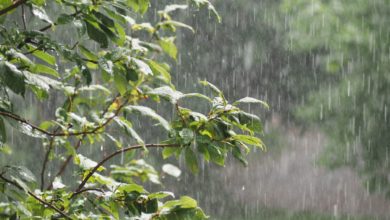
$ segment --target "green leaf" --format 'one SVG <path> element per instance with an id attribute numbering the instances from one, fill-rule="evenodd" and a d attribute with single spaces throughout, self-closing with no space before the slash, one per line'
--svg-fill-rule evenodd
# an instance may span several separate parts
<path id="1" fill-rule="evenodd" d="M 185 152 L 185 159 L 186 163 L 190 170 L 194 173 L 198 173 L 199 171 L 198 162 L 197 158 L 195 154 L 190 147 L 186 147 Z"/>
<path id="2" fill-rule="evenodd" d="M 118 187 L 117 191 L 120 192 L 135 192 L 142 193 L 146 192 L 144 188 L 140 185 L 136 184 L 122 184 Z"/>
<path id="3" fill-rule="evenodd" d="M 35 64 L 34 66 L 34 70 L 35 72 L 44 73 L 55 77 L 58 78 L 60 77 L 59 73 L 55 70 L 47 66 L 39 64 Z"/>
<path id="4" fill-rule="evenodd" d="M 132 27 L 131 27 L 133 31 L 139 31 L 144 30 L 150 33 L 154 33 L 155 32 L 155 28 L 149 23 L 141 23 L 137 24 L 132 25 Z"/>
<path id="5" fill-rule="evenodd" d="M 75 163 L 80 166 L 83 170 L 89 170 L 94 168 L 98 163 L 80 154 L 77 154 L 75 158 Z M 102 166 L 101 165 L 98 169 L 98 171 L 101 171 L 106 169 Z"/>
<path id="6" fill-rule="evenodd" d="M 257 133 L 262 133 L 263 131 L 263 127 L 260 119 L 258 116 L 248 113 L 240 111 L 241 112 L 235 113 L 233 114 L 236 115 L 237 115 L 239 120 L 239 123 L 246 126 L 253 131 Z"/>
<path id="7" fill-rule="evenodd" d="M 85 91 L 91 91 L 89 92 L 97 91 L 101 91 L 105 93 L 107 95 L 111 94 L 111 91 L 102 85 L 98 84 L 97 85 L 93 85 L 85 86 L 79 88 L 78 91 L 82 92 Z"/>
<path id="8" fill-rule="evenodd" d="M 143 213 L 147 213 L 148 214 L 157 212 L 158 208 L 158 200 L 156 199 L 148 199 L 143 210 L 142 211 Z"/>
<path id="9" fill-rule="evenodd" d="M 45 21 L 51 24 L 53 23 L 49 17 L 46 13 L 46 11 L 41 7 L 35 6 L 37 5 L 32 5 L 32 13 L 40 19 Z"/>
<path id="10" fill-rule="evenodd" d="M 258 138 L 253 136 L 245 135 L 233 135 L 231 138 L 238 141 L 241 141 L 246 144 L 257 146 L 264 150 L 264 146 L 265 146 L 263 142 Z"/>
<path id="11" fill-rule="evenodd" d="M 167 147 L 163 149 L 162 153 L 163 159 L 165 159 L 171 156 L 176 153 L 181 151 L 181 149 L 180 148 L 172 147 Z"/>
<path id="12" fill-rule="evenodd" d="M 187 93 L 189 94 L 185 94 L 181 96 L 181 100 L 183 98 L 191 98 L 195 97 L 204 99 L 210 102 L 211 103 L 212 101 L 213 100 L 208 97 L 202 94 L 198 93 Z"/>
<path id="13" fill-rule="evenodd" d="M 57 26 L 58 25 L 67 24 L 73 22 L 75 19 L 75 17 L 67 14 L 60 14 L 56 21 Z"/>
<path id="14" fill-rule="evenodd" d="M 206 144 L 206 148 L 209 154 L 210 158 L 211 161 L 221 166 L 224 166 L 225 160 L 226 155 L 217 147 L 213 145 L 208 144 L 207 146 Z"/>
<path id="15" fill-rule="evenodd" d="M 218 87 L 211 83 L 205 80 L 201 81 L 203 80 L 199 81 L 201 85 L 207 86 L 211 88 L 212 91 L 216 93 L 216 94 L 220 96 L 221 94 L 222 96 L 222 92 L 219 88 L 218 90 Z"/>
<path id="16" fill-rule="evenodd" d="M 178 10 L 178 9 L 183 10 L 188 8 L 188 5 L 173 4 L 169 5 L 166 5 L 163 11 L 160 12 L 169 13 L 173 11 Z"/>
<path id="17" fill-rule="evenodd" d="M 26 79 L 26 84 L 33 86 L 34 86 L 47 92 L 52 88 L 61 89 L 61 83 L 58 81 L 42 75 L 33 74 L 26 71 L 23 72 L 25 73 L 23 73 Z"/>
<path id="18" fill-rule="evenodd" d="M 232 150 L 232 152 L 233 156 L 237 159 L 245 166 L 249 165 L 248 164 L 247 160 L 245 158 L 242 153 L 240 148 L 238 146 L 234 146 Z"/>
<path id="19" fill-rule="evenodd" d="M 81 72 L 83 77 L 85 80 L 87 85 L 91 85 L 90 84 L 92 81 L 92 76 L 90 71 L 88 67 L 82 66 L 81 68 Z"/>
<path id="20" fill-rule="evenodd" d="M 55 177 L 54 182 L 53 180 L 52 186 L 53 190 L 61 189 L 66 188 L 66 185 L 63 184 L 61 177 Z"/>
<path id="21" fill-rule="evenodd" d="M 149 6 L 149 0 L 127 0 L 127 5 L 133 9 L 136 12 L 140 13 L 141 15 L 145 13 L 148 10 Z"/>
<path id="22" fill-rule="evenodd" d="M 136 82 L 139 78 L 137 71 L 131 68 L 127 68 L 126 71 L 126 79 L 130 81 Z"/>
<path id="23" fill-rule="evenodd" d="M 95 15 L 95 17 L 99 19 L 104 25 L 109 27 L 112 28 L 115 26 L 115 22 L 110 18 L 104 14 L 97 11 L 95 11 L 91 12 Z"/>
<path id="24" fill-rule="evenodd" d="M 29 44 L 28 46 L 29 50 L 34 51 L 32 54 L 36 57 L 49 64 L 54 66 L 56 63 L 56 58 L 52 55 L 46 52 L 41 50 L 37 50 L 35 46 Z"/>
<path id="25" fill-rule="evenodd" d="M 101 69 L 108 73 L 110 75 L 112 75 L 114 71 L 113 68 L 114 70 L 114 65 L 112 61 L 111 60 L 107 60 L 103 58 L 102 58 L 98 61 L 100 68 L 101 66 Z M 118 73 L 119 75 L 119 70 Z"/>
<path id="26" fill-rule="evenodd" d="M 180 204 L 181 208 L 185 209 L 188 208 L 195 208 L 197 207 L 197 203 L 196 200 L 195 200 L 190 197 L 186 196 L 182 196 L 179 201 L 180 201 Z"/>
<path id="27" fill-rule="evenodd" d="M 171 37 L 167 38 L 161 38 L 158 42 L 161 47 L 165 53 L 169 55 L 169 56 L 175 60 L 176 60 L 177 56 L 177 48 L 175 44 L 174 43 L 175 38 Z"/>
<path id="28" fill-rule="evenodd" d="M 218 22 L 222 22 L 220 21 L 222 20 L 219 14 L 215 8 L 210 2 L 209 0 L 193 0 L 191 1 L 195 3 L 197 7 L 203 6 L 207 6 L 208 10 L 212 12 L 217 18 Z"/>
<path id="29" fill-rule="evenodd" d="M 0 62 L 0 80 L 8 87 L 14 92 L 17 94 L 24 95 L 25 91 L 25 78 L 23 74 L 20 70 L 16 69 L 18 68 L 12 64 L 8 62 Z"/>
<path id="30" fill-rule="evenodd" d="M 181 22 L 176 21 L 172 20 L 165 20 L 167 21 L 160 22 L 156 25 L 159 26 L 169 26 L 180 27 L 185 28 L 191 30 L 194 34 L 195 30 L 192 27 L 188 25 Z"/>
<path id="31" fill-rule="evenodd" d="M 98 60 L 98 56 L 93 53 L 88 49 L 82 45 L 78 45 L 78 49 L 79 48 L 81 53 L 87 58 L 91 60 L 96 61 Z"/>
<path id="32" fill-rule="evenodd" d="M 208 161 L 206 162 L 210 161 L 210 153 L 208 151 L 206 146 L 208 145 L 202 143 L 198 143 L 198 150 L 203 156 L 205 161 Z"/>
<path id="33" fill-rule="evenodd" d="M 163 172 L 167 173 L 167 174 L 172 176 L 176 178 L 178 178 L 181 174 L 181 170 L 177 167 L 175 165 L 169 164 L 164 164 L 162 167 Z"/>
<path id="34" fill-rule="evenodd" d="M 100 29 L 95 26 L 96 24 L 95 22 L 95 24 L 87 20 L 85 20 L 88 36 L 93 40 L 98 43 L 99 43 L 102 48 L 107 48 L 108 46 L 108 40 L 106 34 Z"/>
<path id="35" fill-rule="evenodd" d="M 241 103 L 247 103 L 260 104 L 264 106 L 268 109 L 269 109 L 269 105 L 265 102 L 251 97 L 247 97 L 243 98 L 234 102 L 233 105 L 237 105 Z"/>
<path id="36" fill-rule="evenodd" d="M 4 1 L 0 1 L 0 10 L 5 8 L 8 7 L 13 4 L 12 0 L 2 0 Z M 3 24 L 6 19 L 6 15 L 9 13 L 11 13 L 16 10 L 14 9 L 12 10 L 6 14 L 5 14 L 1 16 L 0 17 L 0 24 Z"/>
<path id="37" fill-rule="evenodd" d="M 27 167 L 21 166 L 7 166 L 7 170 L 8 168 L 12 173 L 17 175 L 19 179 L 20 178 L 24 182 L 32 183 L 36 182 L 36 179 L 34 175 Z"/>
<path id="38" fill-rule="evenodd" d="M 136 140 L 138 144 L 144 144 L 144 142 L 140 136 L 138 134 L 132 127 L 132 124 L 124 118 L 122 117 L 117 117 L 113 119 L 115 120 L 114 121 L 121 127 L 132 137 Z"/>
<path id="39" fill-rule="evenodd" d="M 7 154 L 5 155 L 10 155 L 12 154 L 12 150 L 11 147 L 3 143 L 0 147 L 0 153 Z M 0 191 L 1 193 L 1 189 Z"/>
<path id="40" fill-rule="evenodd" d="M 153 75 L 153 73 L 151 69 L 148 64 L 141 60 L 136 58 L 132 58 L 131 60 L 135 63 L 138 68 L 139 71 L 146 75 Z"/>
<path id="41" fill-rule="evenodd" d="M 175 197 L 173 193 L 171 192 L 163 191 L 159 191 L 161 192 L 157 192 L 149 194 L 148 197 L 150 199 L 161 199 L 165 198 L 169 196 L 174 198 Z"/>
<path id="42" fill-rule="evenodd" d="M 168 86 L 164 86 L 162 87 L 156 88 L 152 90 L 147 92 L 147 94 L 154 95 L 162 96 L 163 97 L 167 98 L 171 102 L 174 104 L 184 95 L 180 92 L 175 90 Z"/>
<path id="43" fill-rule="evenodd" d="M 115 72 L 114 75 L 114 82 L 116 87 L 121 95 L 123 95 L 127 92 L 127 88 L 128 82 L 126 78 L 119 72 Z"/>
<path id="44" fill-rule="evenodd" d="M 167 69 L 162 65 L 152 60 L 147 60 L 147 62 L 155 74 L 156 75 L 157 75 L 156 73 L 162 74 L 161 75 L 164 82 L 169 83 L 171 82 L 171 76 Z"/>
<path id="45" fill-rule="evenodd" d="M 179 207 L 183 209 L 186 209 L 197 208 L 197 204 L 196 200 L 195 200 L 190 197 L 186 196 L 183 196 L 178 200 L 167 201 L 162 207 L 163 208 L 167 208 L 165 209 L 171 210 L 176 208 Z"/>
<path id="46" fill-rule="evenodd" d="M 142 115 L 150 117 L 156 120 L 157 120 L 168 132 L 171 128 L 169 124 L 164 118 L 159 115 L 152 109 L 148 107 L 144 106 L 139 106 L 131 105 L 133 106 L 128 106 L 124 108 L 130 112 L 131 112 L 135 111 L 141 113 Z"/>
<path id="47" fill-rule="evenodd" d="M 194 137 L 194 133 L 191 129 L 186 128 L 182 129 L 179 133 L 179 134 L 182 139 L 184 144 L 189 144 L 193 141 Z"/>

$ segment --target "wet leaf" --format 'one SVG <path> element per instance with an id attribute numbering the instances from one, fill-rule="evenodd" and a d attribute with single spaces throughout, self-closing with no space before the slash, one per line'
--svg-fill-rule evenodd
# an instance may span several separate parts
<path id="1" fill-rule="evenodd" d="M 269 105 L 265 102 L 251 97 L 247 97 L 240 99 L 233 103 L 233 105 L 236 105 L 241 103 L 245 103 L 260 104 L 267 108 L 268 109 L 269 109 Z"/>
<path id="2" fill-rule="evenodd" d="M 151 117 L 153 119 L 157 120 L 165 129 L 169 131 L 171 128 L 169 124 L 164 118 L 159 115 L 152 109 L 148 107 L 144 106 L 137 106 L 131 105 L 133 106 L 128 106 L 124 108 L 130 112 L 131 112 L 135 111 L 140 113 L 145 116 Z"/>
<path id="3" fill-rule="evenodd" d="M 171 164 L 164 164 L 162 167 L 163 172 L 167 173 L 167 174 L 177 178 L 181 175 L 181 170 L 177 167 Z"/>

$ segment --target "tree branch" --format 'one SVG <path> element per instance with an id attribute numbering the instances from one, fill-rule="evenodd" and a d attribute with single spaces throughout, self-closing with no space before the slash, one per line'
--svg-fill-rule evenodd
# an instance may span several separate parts
<path id="1" fill-rule="evenodd" d="M 19 0 L 17 1 L 16 1 L 11 5 L 5 8 L 0 10 L 0 16 L 1 16 L 18 7 L 23 4 L 27 2 L 27 0 Z"/>
<path id="2" fill-rule="evenodd" d="M 27 195 L 28 194 L 41 203 L 45 206 L 47 206 L 54 210 L 62 216 L 67 219 L 73 220 L 72 219 L 72 218 L 66 214 L 61 210 L 50 203 L 49 203 L 44 200 L 40 198 L 36 195 L 30 191 L 27 191 Z M 7 183 L 14 186 L 20 190 L 24 190 L 19 184 L 11 180 L 10 180 L 3 176 L 3 174 L 0 174 L 0 178 Z"/>
<path id="3" fill-rule="evenodd" d="M 45 131 L 47 130 L 42 129 L 35 125 L 20 117 L 19 116 L 9 112 L 0 111 L 0 115 L 5 116 L 7 117 L 28 125 L 34 130 L 38 131 L 48 136 L 53 137 L 73 136 L 85 135 L 92 134 L 96 134 L 98 130 L 104 127 L 115 118 L 123 106 L 123 105 L 118 108 L 117 113 L 107 119 L 105 122 L 91 130 L 87 131 L 71 132 L 58 132 L 60 133 Z"/>
<path id="4" fill-rule="evenodd" d="M 88 174 L 83 180 L 74 192 L 71 197 L 78 195 L 85 185 L 89 179 L 98 169 L 101 166 L 106 162 L 112 158 L 116 156 L 125 152 L 137 149 L 146 148 L 156 148 L 175 147 L 179 147 L 182 145 L 176 144 L 147 144 L 143 145 L 135 145 L 124 148 L 116 151 L 106 157 L 97 164 Z"/>

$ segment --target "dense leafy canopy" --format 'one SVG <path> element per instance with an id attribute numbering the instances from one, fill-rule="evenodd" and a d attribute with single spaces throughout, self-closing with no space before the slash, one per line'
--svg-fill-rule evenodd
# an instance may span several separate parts
<path id="1" fill-rule="evenodd" d="M 389 63 L 389 15 L 390 9 L 389 2 L 380 0 L 368 1 L 361 0 L 350 1 L 295 0 L 297 1 L 283 1 L 282 8 L 287 17 L 289 32 L 285 45 L 295 52 L 313 53 L 316 57 L 316 63 L 320 68 L 316 75 L 330 75 L 334 80 L 323 84 L 318 94 L 313 94 L 308 104 L 297 111 L 297 115 L 303 118 L 309 118 L 320 123 L 326 130 L 330 136 L 329 148 L 325 153 L 322 160 L 333 167 L 348 164 L 357 168 L 363 174 L 369 190 L 379 190 L 390 196 L 390 185 L 388 171 L 390 166 L 389 159 L 389 144 L 390 140 L 388 110 L 390 102 L 389 96 L 390 80 L 388 71 Z"/>
<path id="2" fill-rule="evenodd" d="M 170 68 L 166 61 L 170 59 L 176 60 L 178 52 L 175 42 L 175 32 L 179 27 L 193 31 L 192 27 L 171 18 L 177 10 L 185 10 L 190 7 L 201 8 L 205 7 L 219 19 L 217 12 L 207 0 L 194 0 L 181 4 L 167 5 L 157 12 L 156 22 L 150 22 L 146 14 L 151 3 L 147 0 L 96 0 L 76 1 L 60 0 L 48 2 L 41 0 L 12 0 L 0 2 L 0 82 L 1 86 L 0 107 L 0 139 L 3 153 L 10 153 L 9 149 L 18 149 L 7 141 L 7 128 L 10 127 L 41 141 L 41 145 L 30 146 L 35 150 L 40 149 L 45 155 L 39 180 L 28 168 L 10 164 L 0 169 L 0 216 L 12 218 L 121 219 L 202 219 L 207 217 L 192 198 L 185 196 L 175 199 L 172 193 L 163 191 L 149 192 L 142 186 L 142 182 L 160 183 L 158 172 L 142 159 L 134 158 L 119 165 L 103 166 L 114 157 L 139 150 L 147 154 L 148 148 L 163 148 L 162 154 L 165 159 L 172 156 L 184 158 L 189 169 L 195 173 L 199 171 L 198 162 L 200 155 L 204 160 L 223 165 L 229 152 L 242 163 L 246 164 L 245 156 L 252 146 L 264 149 L 264 144 L 256 135 L 263 133 L 259 117 L 243 111 L 238 106 L 248 103 L 268 106 L 262 101 L 247 97 L 230 103 L 216 86 L 206 81 L 199 82 L 210 90 L 211 96 L 195 93 L 184 93 L 176 90 L 171 81 Z M 45 103 L 52 96 L 63 103 L 57 106 L 49 106 L 56 111 L 51 117 L 39 121 L 35 118 L 25 118 L 15 104 L 15 100 L 31 95 Z M 132 119 L 139 116 L 153 120 L 167 135 L 167 139 L 159 143 L 148 143 L 134 126 Z M 117 149 L 99 160 L 79 152 L 81 147 L 113 144 Z M 164 101 L 172 105 L 175 112 L 172 118 L 161 116 L 153 106 Z M 196 112 L 182 105 L 184 98 L 203 103 L 209 107 L 207 112 Z M 78 167 L 71 180 L 62 180 L 66 168 L 71 162 Z M 175 177 L 179 176 L 181 171 L 171 163 L 163 166 L 164 172 Z M 71 39 L 59 39 L 52 36 L 62 28 L 76 35 Z M 47 165 L 51 163 L 57 164 L 58 170 L 53 176 L 47 175 Z M 39 27 L 26 25 L 27 10 L 29 20 L 33 20 Z M 12 22 L 12 16 L 21 16 L 21 22 Z M 53 8 L 59 9 L 60 13 L 50 13 Z M 128 143 L 121 138 L 126 136 Z"/>

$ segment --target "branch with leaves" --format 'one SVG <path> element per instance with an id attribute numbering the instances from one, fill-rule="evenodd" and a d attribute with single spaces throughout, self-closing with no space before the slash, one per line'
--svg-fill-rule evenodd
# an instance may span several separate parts
<path id="1" fill-rule="evenodd" d="M 199 172 L 199 159 L 223 166 L 229 153 L 246 165 L 245 157 L 252 147 L 264 148 L 264 143 L 256 136 L 262 134 L 262 125 L 259 117 L 241 109 L 240 105 L 244 103 L 265 105 L 261 100 L 246 98 L 230 103 L 216 86 L 206 80 L 200 83 L 207 87 L 208 95 L 193 92 L 186 94 L 178 91 L 172 83 L 169 62 L 177 60 L 178 49 L 175 43 L 176 32 L 179 27 L 195 32 L 190 26 L 174 19 L 176 13 L 191 7 L 200 8 L 204 7 L 212 11 L 219 21 L 219 17 L 209 0 L 193 0 L 184 5 L 167 5 L 159 10 L 148 10 L 151 5 L 149 0 L 130 1 L 126 0 L 72 1 L 52 1 L 49 5 L 44 1 L 8 1 L 0 4 L 0 22 L 9 22 L 0 29 L 0 103 L 0 143 L 9 148 L 32 146 L 43 158 L 39 184 L 33 173 L 26 168 L 9 165 L 4 167 L 10 177 L 1 176 L 0 183 L 5 197 L 12 198 L 17 202 L 1 201 L 0 214 L 20 218 L 31 218 L 35 216 L 73 219 L 86 218 L 111 218 L 115 219 L 134 218 L 146 215 L 155 220 L 178 218 L 203 219 L 207 217 L 194 199 L 184 196 L 176 199 L 167 191 L 149 192 L 141 185 L 146 181 L 161 185 L 158 171 L 147 162 L 147 150 L 153 148 L 162 148 L 163 159 L 173 156 L 177 158 L 183 156 L 189 169 L 195 173 Z M 35 124 L 26 119 L 25 112 L 45 112 L 34 105 L 38 102 L 48 103 L 48 97 L 52 97 L 50 106 L 56 117 L 51 121 L 43 114 L 41 124 Z M 7 138 L 7 131 L 10 127 L 36 140 L 30 144 L 15 142 L 10 144 Z M 162 171 L 176 178 L 181 174 L 180 169 L 172 164 L 164 164 Z M 187 98 L 197 105 L 203 105 L 204 112 L 197 112 L 183 104 Z M 21 10 L 22 20 L 14 22 L 7 21 L 8 15 L 16 10 Z M 104 165 L 127 152 L 122 164 L 112 164 L 108 170 Z M 147 131 L 152 121 L 163 131 L 147 135 Z M 155 109 L 151 107 L 162 102 L 170 103 L 172 109 Z M 21 107 L 16 97 L 23 99 L 31 97 L 30 105 Z M 145 139 L 153 143 L 156 136 L 164 140 L 155 144 L 145 143 Z M 173 108 L 176 113 L 169 119 L 163 115 L 170 114 Z M 22 189 L 14 196 L 14 190 L 9 185 Z M 73 175 L 68 175 L 66 171 L 72 165 Z M 34 18 L 37 24 L 25 23 Z M 90 151 L 79 150 L 88 146 Z M 156 16 L 143 16 L 146 12 Z M 157 17 L 156 21 L 148 21 L 153 17 Z M 102 156 L 103 146 L 107 149 Z M 23 154 L 22 149 L 15 154 Z M 47 185 L 44 179 L 50 179 Z"/>
<path id="2" fill-rule="evenodd" d="M 63 211 L 49 203 L 40 198 L 36 195 L 30 191 L 26 190 L 27 194 L 28 194 L 35 199 L 44 205 L 54 210 L 58 213 L 63 217 L 67 219 L 72 219 L 72 218 L 63 212 Z M 9 179 L 4 176 L 4 173 L 3 173 L 1 174 L 0 175 L 0 179 L 9 184 L 15 187 L 20 190 L 25 190 L 22 186 L 15 181 L 13 181 Z"/>

